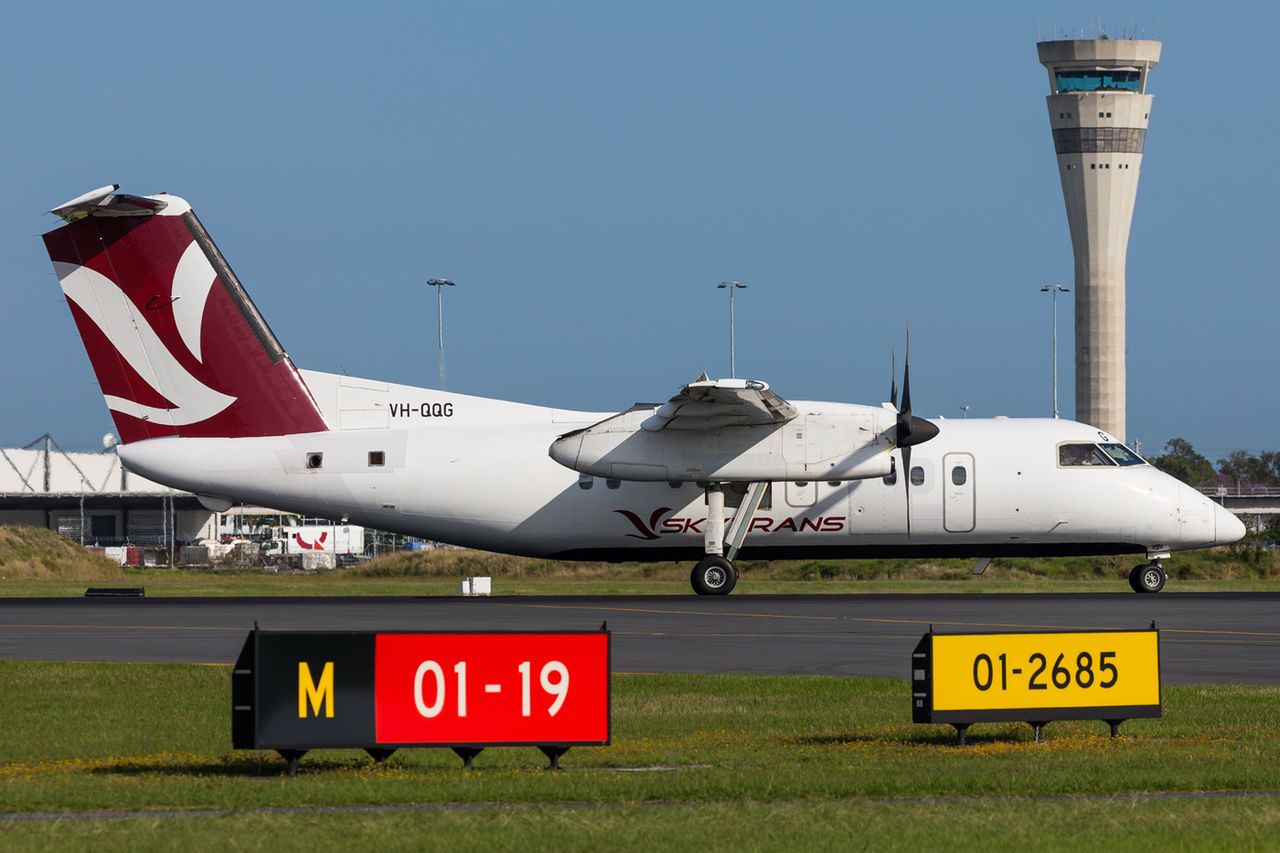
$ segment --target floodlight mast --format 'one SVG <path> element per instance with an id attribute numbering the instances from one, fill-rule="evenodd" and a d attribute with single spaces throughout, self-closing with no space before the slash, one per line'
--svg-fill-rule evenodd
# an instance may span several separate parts
<path id="1" fill-rule="evenodd" d="M 1060 284 L 1041 286 L 1040 292 L 1050 292 L 1052 296 L 1051 326 L 1052 330 L 1052 408 L 1054 420 L 1059 418 L 1058 393 L 1057 315 L 1056 302 L 1058 292 L 1067 293 L 1070 289 Z"/>
<path id="2" fill-rule="evenodd" d="M 438 390 L 445 390 L 445 354 L 443 330 L 443 288 L 456 286 L 455 282 L 448 279 L 434 278 L 428 280 L 427 285 L 436 288 L 437 297 L 438 331 Z"/>
<path id="3" fill-rule="evenodd" d="M 736 378 L 734 316 L 734 292 L 738 289 L 746 289 L 747 285 L 737 281 L 722 281 L 717 285 L 717 289 L 727 289 L 729 296 L 729 344 L 730 378 Z"/>

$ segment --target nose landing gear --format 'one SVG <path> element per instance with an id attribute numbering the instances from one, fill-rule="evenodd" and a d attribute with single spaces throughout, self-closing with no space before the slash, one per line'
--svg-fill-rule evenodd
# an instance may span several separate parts
<path id="1" fill-rule="evenodd" d="M 1157 560 L 1150 563 L 1136 566 L 1131 571 L 1129 577 L 1129 584 L 1134 591 L 1140 593 L 1158 593 L 1163 589 L 1167 581 L 1167 574 Z"/>

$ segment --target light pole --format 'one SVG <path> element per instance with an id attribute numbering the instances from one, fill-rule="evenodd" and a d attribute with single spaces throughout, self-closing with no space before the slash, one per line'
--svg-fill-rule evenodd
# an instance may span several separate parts
<path id="1" fill-rule="evenodd" d="M 961 405 L 960 407 L 963 413 L 964 419 L 967 419 L 969 410 L 971 409 L 970 405 Z"/>
<path id="2" fill-rule="evenodd" d="M 1055 419 L 1059 418 L 1057 366 L 1058 362 L 1057 353 L 1057 313 L 1056 304 L 1058 292 L 1066 293 L 1071 291 L 1068 288 L 1059 284 L 1041 286 L 1040 291 L 1051 293 L 1052 299 L 1052 391 L 1053 415 Z"/>
<path id="3" fill-rule="evenodd" d="M 736 378 L 734 327 L 734 292 L 738 289 L 744 289 L 748 286 L 738 281 L 723 281 L 717 285 L 717 289 L 727 289 L 729 296 L 729 339 L 730 361 L 730 378 Z"/>
<path id="4" fill-rule="evenodd" d="M 445 356 L 443 332 L 443 299 L 442 295 L 445 287 L 452 287 L 456 286 L 454 282 L 447 279 L 433 278 L 428 280 L 427 284 L 435 288 L 437 293 L 438 323 L 438 389 L 445 390 Z"/>

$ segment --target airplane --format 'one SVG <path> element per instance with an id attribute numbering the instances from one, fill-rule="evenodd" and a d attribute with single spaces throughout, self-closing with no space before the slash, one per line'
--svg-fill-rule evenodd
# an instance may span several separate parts
<path id="1" fill-rule="evenodd" d="M 472 548 L 543 558 L 608 561 L 691 561 L 691 588 L 702 595 L 726 595 L 736 587 L 739 560 L 890 557 L 975 559 L 975 575 L 997 557 L 1145 554 L 1128 578 L 1135 592 L 1158 593 L 1168 580 L 1162 564 L 1173 552 L 1234 542 L 1246 532 L 1235 515 L 1144 460 L 1109 434 L 1085 424 L 1061 419 L 924 419 L 911 413 L 909 357 L 904 366 L 901 408 L 895 382 L 888 402 L 878 406 L 782 399 L 765 381 L 699 377 L 662 404 L 637 404 L 623 412 L 584 412 L 511 402 L 297 368 L 186 200 L 174 195 L 125 195 L 114 183 L 72 199 L 50 211 L 66 222 L 43 238 L 121 441 L 118 455 L 129 471 L 195 495 L 213 512 L 246 502 Z"/>

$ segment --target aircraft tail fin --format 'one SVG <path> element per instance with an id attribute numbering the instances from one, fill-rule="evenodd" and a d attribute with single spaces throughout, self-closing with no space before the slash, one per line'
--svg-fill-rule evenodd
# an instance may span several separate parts
<path id="1" fill-rule="evenodd" d="M 50 211 L 68 223 L 44 235 L 43 239 L 121 439 L 125 443 L 159 437 L 248 437 L 324 431 L 329 428 L 303 379 L 186 201 L 172 195 L 134 196 L 117 192 L 119 185 L 110 185 L 78 197 Z"/>

